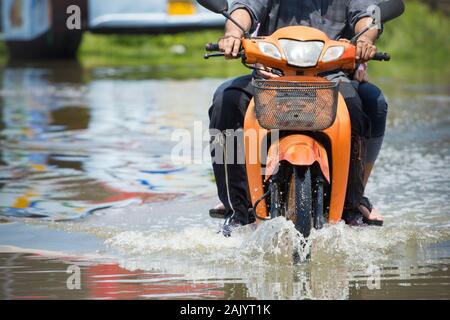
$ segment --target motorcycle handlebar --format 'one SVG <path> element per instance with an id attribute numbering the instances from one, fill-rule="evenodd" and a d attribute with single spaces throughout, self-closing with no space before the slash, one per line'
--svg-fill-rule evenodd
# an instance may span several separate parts
<path id="1" fill-rule="evenodd" d="M 219 44 L 217 43 L 209 43 L 205 45 L 205 50 L 210 52 L 215 51 L 220 51 Z"/>
<path id="2" fill-rule="evenodd" d="M 387 53 L 377 52 L 373 58 L 372 59 L 372 60 L 379 61 L 390 61 L 391 58 L 390 54 Z"/>
<path id="3" fill-rule="evenodd" d="M 390 54 L 381 52 L 377 52 L 373 58 L 372 59 L 372 60 L 377 61 L 390 61 L 391 57 Z M 205 45 L 205 50 L 209 52 L 216 52 L 220 51 L 219 44 L 217 43 L 209 43 Z M 206 60 L 207 58 L 214 57 L 223 56 L 223 54 L 208 54 L 204 56 Z"/>

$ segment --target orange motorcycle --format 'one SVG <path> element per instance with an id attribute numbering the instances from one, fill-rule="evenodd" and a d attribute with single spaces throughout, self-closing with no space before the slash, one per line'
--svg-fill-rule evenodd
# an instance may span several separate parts
<path id="1" fill-rule="evenodd" d="M 372 11 L 373 23 L 354 37 L 350 42 L 336 41 L 329 39 L 326 34 L 314 28 L 299 26 L 281 28 L 270 36 L 262 37 L 250 37 L 232 18 L 228 13 L 228 4 L 226 0 L 197 0 L 201 5 L 214 12 L 222 14 L 241 28 L 245 33 L 240 54 L 245 65 L 250 67 L 259 64 L 269 67 L 280 77 L 266 80 L 253 79 L 255 94 L 247 110 L 244 125 L 244 133 L 251 131 L 256 134 L 256 144 L 244 138 L 248 183 L 254 214 L 258 223 L 262 221 L 282 216 L 293 222 L 297 230 L 305 237 L 309 236 L 312 227 L 320 229 L 326 221 L 333 224 L 341 220 L 347 188 L 350 158 L 351 132 L 351 124 L 346 104 L 338 89 L 337 84 L 329 81 L 318 75 L 328 71 L 337 70 L 354 71 L 357 67 L 355 43 L 359 36 L 376 25 L 394 19 L 403 13 L 404 6 L 401 0 L 391 0 L 383 2 Z M 385 53 L 377 53 L 372 60 L 387 61 L 391 58 Z M 208 44 L 205 48 L 209 51 L 219 51 L 218 44 Z M 263 142 L 276 132 L 277 137 L 269 144 Z M 223 53 L 205 54 L 205 58 L 224 56 Z M 251 158 L 252 153 L 257 155 L 257 160 Z"/>

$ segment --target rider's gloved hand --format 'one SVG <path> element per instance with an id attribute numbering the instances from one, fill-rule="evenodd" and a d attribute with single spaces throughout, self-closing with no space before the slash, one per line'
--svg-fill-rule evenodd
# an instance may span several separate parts
<path id="1" fill-rule="evenodd" d="M 218 43 L 221 51 L 224 52 L 226 60 L 227 59 L 234 59 L 238 58 L 238 56 L 240 49 L 242 41 L 242 36 L 239 34 L 227 33 L 221 38 L 220 38 Z"/>
<path id="2" fill-rule="evenodd" d="M 372 40 L 367 37 L 362 36 L 357 40 L 356 49 L 356 59 L 363 63 L 368 61 L 372 59 L 375 55 L 377 51 L 377 47 L 373 44 Z"/>

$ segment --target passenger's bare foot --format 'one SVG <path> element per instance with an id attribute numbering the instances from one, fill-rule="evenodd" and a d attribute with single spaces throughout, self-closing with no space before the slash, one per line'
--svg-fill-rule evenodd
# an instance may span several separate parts
<path id="1" fill-rule="evenodd" d="M 364 215 L 363 216 L 369 220 L 379 221 L 383 221 L 384 219 L 383 217 L 376 208 L 372 208 L 371 212 L 366 206 L 362 205 L 360 205 L 359 208 L 360 212 Z"/>

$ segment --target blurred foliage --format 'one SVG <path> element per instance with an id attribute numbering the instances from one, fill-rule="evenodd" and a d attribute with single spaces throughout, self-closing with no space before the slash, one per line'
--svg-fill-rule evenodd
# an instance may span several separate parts
<path id="1" fill-rule="evenodd" d="M 135 35 L 131 36 L 117 35 L 102 35 L 86 34 L 79 52 L 80 60 L 85 67 L 108 66 L 124 66 L 135 67 L 144 66 L 151 67 L 155 73 L 166 73 L 173 77 L 200 77 L 204 76 L 219 77 L 231 76 L 248 72 L 238 61 L 225 61 L 222 57 L 208 60 L 203 59 L 205 43 L 216 42 L 222 32 L 218 30 L 198 32 L 191 32 L 169 35 Z"/>
<path id="2" fill-rule="evenodd" d="M 7 58 L 7 50 L 5 44 L 2 42 L 0 42 L 0 65 L 4 64 L 6 62 Z"/>
<path id="3" fill-rule="evenodd" d="M 434 10 L 438 10 L 448 15 L 449 13 L 450 15 L 450 1 L 448 0 L 421 0 L 424 2 L 428 5 Z M 410 1 L 412 0 L 407 0 L 407 4 Z"/>
<path id="4" fill-rule="evenodd" d="M 386 51 L 390 53 L 393 61 L 389 63 L 389 68 L 386 68 L 379 63 L 372 63 L 371 69 L 376 73 L 380 73 L 383 70 L 387 69 L 390 74 L 400 77 L 403 75 L 417 74 L 418 76 L 423 75 L 444 74 L 450 77 L 450 62 L 448 58 L 450 51 L 450 19 L 442 13 L 431 11 L 429 7 L 416 1 L 408 1 L 406 4 L 406 11 L 403 16 L 385 25 L 384 31 L 377 45 L 380 51 Z"/>

